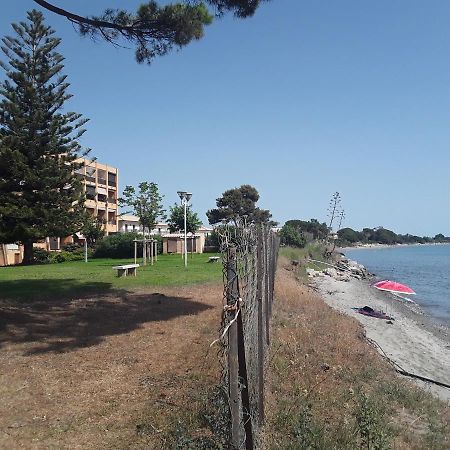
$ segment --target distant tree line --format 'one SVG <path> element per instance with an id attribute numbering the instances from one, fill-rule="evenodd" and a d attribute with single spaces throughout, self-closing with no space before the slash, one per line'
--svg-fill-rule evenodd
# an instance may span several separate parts
<path id="1" fill-rule="evenodd" d="M 359 243 L 376 243 L 389 245 L 400 244 L 411 244 L 418 243 L 422 244 L 429 243 L 450 243 L 450 237 L 442 234 L 438 234 L 433 237 L 423 236 L 418 236 L 410 234 L 397 234 L 393 231 L 382 227 L 372 228 L 365 228 L 361 231 L 357 231 L 347 227 L 341 229 L 337 232 L 339 245 L 345 245 L 350 246 Z"/>
<path id="2" fill-rule="evenodd" d="M 308 221 L 300 220 L 289 220 L 285 223 L 280 232 L 281 243 L 284 245 L 303 248 L 308 242 L 316 240 L 325 240 L 329 233 L 329 229 L 326 223 L 321 223 L 316 219 L 312 219 Z"/>
<path id="3" fill-rule="evenodd" d="M 389 245 L 402 244 L 450 243 L 450 236 L 444 236 L 441 232 L 433 237 L 423 236 L 418 236 L 410 234 L 398 234 L 390 230 L 383 227 L 369 228 L 364 228 L 360 232 L 348 227 L 340 229 L 337 233 L 337 245 L 342 246 L 352 246 L 359 243 L 364 244 L 375 243 Z M 288 220 L 284 225 L 279 232 L 282 244 L 289 246 L 302 248 L 308 243 L 314 241 L 326 240 L 329 236 L 330 230 L 326 223 L 321 223 L 316 219 L 310 219 L 309 221 L 301 220 Z"/>

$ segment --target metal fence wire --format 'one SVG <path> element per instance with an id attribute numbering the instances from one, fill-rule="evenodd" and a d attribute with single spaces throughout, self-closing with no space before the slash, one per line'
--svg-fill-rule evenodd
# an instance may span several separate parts
<path id="1" fill-rule="evenodd" d="M 266 350 L 270 343 L 270 320 L 272 309 L 275 274 L 279 247 L 279 238 L 267 225 L 239 225 L 220 228 L 221 248 L 223 255 L 224 297 L 224 311 L 222 321 L 221 339 L 223 360 L 223 382 L 228 395 L 230 418 L 230 448 L 234 450 L 259 448 L 259 431 L 264 420 L 264 371 Z"/>

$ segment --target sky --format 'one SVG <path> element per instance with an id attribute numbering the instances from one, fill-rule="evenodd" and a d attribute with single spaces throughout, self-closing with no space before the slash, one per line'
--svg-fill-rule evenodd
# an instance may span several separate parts
<path id="1" fill-rule="evenodd" d="M 44 10 L 46 20 L 63 40 L 58 50 L 66 57 L 65 70 L 74 95 L 67 107 L 90 119 L 82 142 L 100 162 L 119 167 L 121 188 L 144 181 L 157 182 L 167 208 L 178 200 L 177 190 L 192 191 L 193 208 L 207 224 L 206 213 L 225 190 L 249 183 L 260 191 L 260 207 L 271 210 L 275 221 L 316 218 L 327 222 L 327 207 L 333 193 L 339 191 L 346 217 L 343 225 L 358 229 L 381 226 L 403 233 L 433 236 L 438 233 L 450 235 L 449 189 L 450 185 L 450 3 L 446 0 L 379 0 L 375 2 L 356 0 L 273 0 L 262 5 L 251 19 L 222 18 L 207 28 L 204 38 L 154 61 L 151 66 L 136 64 L 133 49 L 118 49 L 104 42 L 95 42 L 79 36 L 68 21 Z M 134 8 L 140 1 L 100 0 L 53 0 L 55 4 L 82 15 L 97 14 L 107 7 Z M 25 19 L 27 9 L 41 8 L 31 0 L 9 0 L 2 3 L 0 35 L 12 35 L 11 23 Z"/>

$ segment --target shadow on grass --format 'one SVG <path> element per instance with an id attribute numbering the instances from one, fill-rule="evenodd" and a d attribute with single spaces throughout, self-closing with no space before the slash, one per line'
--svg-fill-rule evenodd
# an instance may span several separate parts
<path id="1" fill-rule="evenodd" d="M 26 305 L 30 302 L 41 301 L 46 301 L 49 307 L 55 304 L 68 299 L 88 296 L 93 294 L 106 293 L 112 291 L 112 284 L 107 282 L 89 281 L 83 281 L 73 278 L 35 279 L 20 279 L 16 280 L 0 281 L 0 301 L 5 300 L 11 303 L 22 304 Z"/>
<path id="2" fill-rule="evenodd" d="M 0 345 L 9 344 L 27 344 L 24 350 L 27 355 L 51 352 L 65 352 L 99 344 L 108 336 L 128 333 L 140 327 L 145 323 L 155 321 L 166 321 L 181 316 L 198 314 L 212 307 L 189 298 L 179 297 L 169 297 L 162 294 L 139 294 L 113 288 L 107 283 L 88 283 L 77 298 L 71 291 L 71 296 L 64 297 L 64 293 L 69 294 L 73 280 L 52 280 L 63 285 L 58 286 L 58 294 L 62 293 L 60 297 L 50 296 L 51 300 L 19 301 L 0 301 Z M 36 291 L 48 283 L 48 280 L 33 280 Z M 97 294 L 88 296 L 86 289 L 90 289 Z M 98 294 L 99 289 L 103 294 Z"/>

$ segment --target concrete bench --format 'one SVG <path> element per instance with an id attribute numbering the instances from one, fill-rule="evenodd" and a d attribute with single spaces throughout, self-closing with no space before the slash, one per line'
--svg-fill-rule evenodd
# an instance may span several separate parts
<path id="1" fill-rule="evenodd" d="M 219 256 L 212 256 L 208 258 L 208 262 L 213 263 L 213 262 L 217 262 L 220 258 Z"/>
<path id="2" fill-rule="evenodd" d="M 137 274 L 137 267 L 139 267 L 139 264 L 129 264 L 127 265 L 114 266 L 113 269 L 118 271 L 117 272 L 117 276 L 120 277 L 125 277 L 129 275 L 133 275 L 136 276 Z"/>

